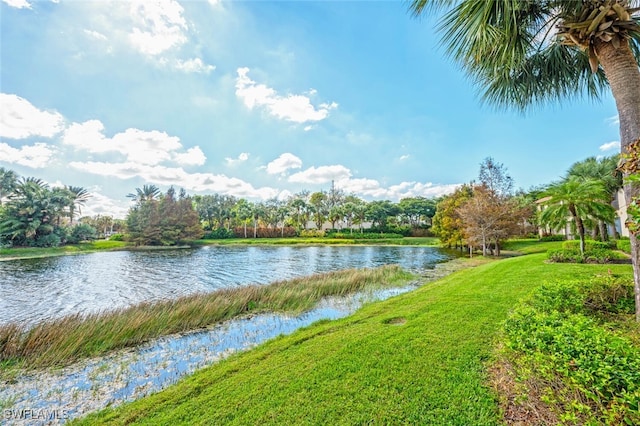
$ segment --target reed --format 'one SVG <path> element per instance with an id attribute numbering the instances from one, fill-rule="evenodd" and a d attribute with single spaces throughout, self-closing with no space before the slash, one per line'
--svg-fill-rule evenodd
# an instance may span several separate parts
<path id="1" fill-rule="evenodd" d="M 275 311 L 301 312 L 311 308 L 323 297 L 344 295 L 371 288 L 398 285 L 413 279 L 413 275 L 396 266 L 385 266 L 374 269 L 357 269 L 320 274 L 264 285 L 253 285 L 219 290 L 211 293 L 189 295 L 171 301 L 147 302 L 112 311 L 85 315 L 77 314 L 38 324 L 31 328 L 15 324 L 0 325 L 0 373 L 11 368 L 35 368 L 64 366 L 86 357 L 100 355 L 113 350 L 137 345 L 160 336 L 204 328 L 228 319 L 258 312 Z"/>

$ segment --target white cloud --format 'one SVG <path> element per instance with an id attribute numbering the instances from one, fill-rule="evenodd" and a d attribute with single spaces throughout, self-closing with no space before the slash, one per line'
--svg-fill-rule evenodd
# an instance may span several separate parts
<path id="1" fill-rule="evenodd" d="M 181 71 L 188 73 L 201 73 L 208 74 L 216 68 L 216 67 L 212 65 L 206 64 L 199 58 L 194 58 L 184 61 L 180 60 L 176 60 L 175 68 Z"/>
<path id="2" fill-rule="evenodd" d="M 277 174 L 284 174 L 287 170 L 294 169 L 298 169 L 302 167 L 302 160 L 298 157 L 290 153 L 282 153 L 279 157 L 267 164 L 266 169 L 267 173 L 272 175 Z"/>
<path id="3" fill-rule="evenodd" d="M 599 148 L 602 151 L 607 151 L 615 149 L 619 150 L 620 148 L 620 142 L 618 141 L 612 141 L 601 145 Z"/>
<path id="4" fill-rule="evenodd" d="M 43 143 L 36 143 L 33 145 L 26 145 L 18 149 L 12 147 L 5 143 L 0 142 L 0 160 L 9 163 L 13 163 L 32 168 L 43 168 L 47 166 L 55 151 L 48 145 Z"/>
<path id="5" fill-rule="evenodd" d="M 94 216 L 98 215 L 105 216 L 110 216 L 122 219 L 126 217 L 129 207 L 128 208 L 129 202 L 114 200 L 104 195 L 94 191 L 91 191 L 91 198 L 88 199 L 86 203 L 82 208 L 82 216 Z"/>
<path id="6" fill-rule="evenodd" d="M 184 153 L 178 152 L 183 149 L 179 138 L 160 131 L 146 131 L 130 128 L 121 133 L 117 133 L 111 138 L 107 138 L 104 134 L 104 125 L 98 120 L 91 120 L 83 123 L 74 123 L 65 130 L 63 137 L 63 143 L 91 153 L 101 153 L 116 152 L 126 156 L 126 161 L 147 165 L 155 165 L 172 160 L 183 165 L 202 165 L 206 159 L 201 149 L 197 146 L 189 149 Z"/>
<path id="7" fill-rule="evenodd" d="M 187 28 L 187 24 L 182 14 L 184 10 L 176 0 L 159 0 L 153 1 L 141 0 L 131 2 L 130 13 L 135 25 L 129 36 L 130 43 L 143 54 L 154 56 L 181 45 L 188 41 L 184 32 Z"/>
<path id="8" fill-rule="evenodd" d="M 312 184 L 320 184 L 329 182 L 333 180 L 338 181 L 348 179 L 351 175 L 350 170 L 344 166 L 340 165 L 333 165 L 329 166 L 321 166 L 317 168 L 313 166 L 301 172 L 295 173 L 288 178 L 289 182 Z"/>
<path id="9" fill-rule="evenodd" d="M 303 130 L 306 132 L 307 132 L 313 129 L 315 127 L 311 125 L 307 125 L 309 126 L 305 126 Z"/>
<path id="10" fill-rule="evenodd" d="M 270 88 L 263 84 L 258 84 L 248 77 L 249 68 L 237 68 L 238 76 L 236 80 L 236 96 L 241 99 L 248 108 L 263 107 L 272 115 L 282 120 L 298 123 L 302 123 L 319 121 L 326 118 L 331 110 L 337 108 L 338 104 L 334 102 L 320 104 L 317 108 L 312 105 L 309 97 L 302 95 L 294 95 L 280 96 L 274 89 Z"/>
<path id="11" fill-rule="evenodd" d="M 399 158 L 400 161 L 404 161 L 409 159 L 410 157 L 410 155 L 406 154 L 405 155 L 401 155 Z"/>
<path id="12" fill-rule="evenodd" d="M 205 164 L 206 159 L 205 155 L 198 145 L 189 149 L 184 153 L 174 153 L 173 156 L 174 161 L 181 165 L 193 165 L 200 166 Z"/>
<path id="13" fill-rule="evenodd" d="M 2 0 L 4 3 L 11 7 L 12 7 L 20 9 L 25 8 L 31 9 L 31 4 L 26 0 Z"/>
<path id="14" fill-rule="evenodd" d="M 606 118 L 605 121 L 607 123 L 611 126 L 619 126 L 620 122 L 619 119 L 619 115 L 616 114 L 616 115 Z"/>
<path id="15" fill-rule="evenodd" d="M 211 192 L 232 195 L 239 197 L 258 198 L 265 200 L 277 196 L 279 191 L 273 188 L 267 187 L 255 188 L 249 183 L 240 179 L 209 173 L 188 173 L 181 168 L 174 168 L 157 165 L 148 165 L 130 162 L 124 163 L 92 162 L 70 162 L 70 166 L 78 170 L 98 175 L 127 179 L 135 177 L 139 177 L 147 182 L 162 185 L 171 185 L 184 188 L 191 191 L 202 192 Z"/>
<path id="16" fill-rule="evenodd" d="M 98 40 L 105 41 L 108 39 L 105 35 L 99 32 L 91 30 L 85 29 L 84 30 L 85 34 L 86 34 L 91 37 Z"/>
<path id="17" fill-rule="evenodd" d="M 62 115 L 56 112 L 48 112 L 40 110 L 34 106 L 28 101 L 16 95 L 10 94 L 0 93 L 0 136 L 15 139 L 27 138 L 33 136 L 51 137 L 61 131 L 64 125 L 64 119 Z"/>
<path id="18" fill-rule="evenodd" d="M 241 163 L 247 161 L 249 157 L 249 153 L 244 152 L 239 154 L 238 158 L 233 159 L 235 158 L 226 157 L 225 160 L 226 161 L 228 165 L 233 166 L 239 163 Z"/>
<path id="19" fill-rule="evenodd" d="M 216 7 L 221 5 L 221 0 L 208 0 L 208 3 L 212 6 Z"/>

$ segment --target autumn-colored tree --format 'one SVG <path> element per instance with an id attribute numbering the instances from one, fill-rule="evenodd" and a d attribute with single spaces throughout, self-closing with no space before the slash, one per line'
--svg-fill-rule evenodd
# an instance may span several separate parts
<path id="1" fill-rule="evenodd" d="M 468 185 L 464 185 L 456 189 L 454 193 L 444 197 L 437 203 L 436 212 L 433 218 L 433 225 L 432 230 L 436 236 L 440 238 L 441 244 L 451 247 L 462 247 L 464 242 L 463 223 L 462 219 L 459 214 L 458 210 L 472 195 L 472 188 Z"/>

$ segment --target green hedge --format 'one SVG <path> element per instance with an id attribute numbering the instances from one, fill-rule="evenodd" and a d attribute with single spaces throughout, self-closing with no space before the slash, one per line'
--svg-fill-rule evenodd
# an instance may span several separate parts
<path id="1" fill-rule="evenodd" d="M 616 241 L 608 241 L 604 242 L 591 240 L 585 240 L 585 251 L 588 251 L 596 249 L 612 249 L 616 248 Z M 562 248 L 567 249 L 575 249 L 579 250 L 580 244 L 580 240 L 570 240 L 566 241 L 562 244 Z"/>
<path id="2" fill-rule="evenodd" d="M 625 257 L 609 249 L 603 248 L 593 248 L 585 250 L 584 256 L 580 253 L 579 249 L 556 249 L 548 250 L 548 260 L 555 263 L 590 263 L 601 264 L 610 263 L 614 260 L 625 258 Z"/>
<path id="3" fill-rule="evenodd" d="M 629 254 L 631 253 L 631 247 L 630 240 L 628 239 L 620 239 L 616 241 L 616 247 L 617 249 Z"/>
<path id="4" fill-rule="evenodd" d="M 514 367 L 517 382 L 536 387 L 541 399 L 556 416 L 562 424 L 586 424 L 635 425 L 640 424 L 640 349 L 625 337 L 614 332 L 601 320 L 611 314 L 633 314 L 633 289 L 629 279 L 623 280 L 610 277 L 602 277 L 590 283 L 555 283 L 542 285 L 529 300 L 521 304 L 510 316 L 505 324 L 506 355 Z"/>

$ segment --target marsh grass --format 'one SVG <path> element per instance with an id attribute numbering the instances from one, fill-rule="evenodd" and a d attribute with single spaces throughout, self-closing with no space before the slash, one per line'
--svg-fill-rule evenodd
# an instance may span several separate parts
<path id="1" fill-rule="evenodd" d="M 0 325 L 0 374 L 12 368 L 35 368 L 67 365 L 79 359 L 98 355 L 120 348 L 134 346 L 156 337 L 203 328 L 228 319 L 256 312 L 275 311 L 301 312 L 310 309 L 323 297 L 345 295 L 369 288 L 388 286 L 409 282 L 415 276 L 396 266 L 386 266 L 374 269 L 357 269 L 327 273 L 264 285 L 253 285 L 219 290 L 211 293 L 189 295 L 171 301 L 149 302 L 109 312 L 84 315 L 74 315 L 38 324 L 30 329 L 17 324 Z"/>

